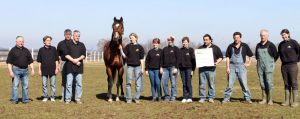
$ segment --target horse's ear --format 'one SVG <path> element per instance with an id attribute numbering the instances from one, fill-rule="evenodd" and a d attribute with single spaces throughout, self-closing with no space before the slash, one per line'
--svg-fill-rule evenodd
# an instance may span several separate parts
<path id="1" fill-rule="evenodd" d="M 123 22 L 123 17 L 122 18 L 121 16 L 120 21 Z"/>
<path id="2" fill-rule="evenodd" d="M 114 19 L 115 22 L 117 20 L 115 16 Z"/>

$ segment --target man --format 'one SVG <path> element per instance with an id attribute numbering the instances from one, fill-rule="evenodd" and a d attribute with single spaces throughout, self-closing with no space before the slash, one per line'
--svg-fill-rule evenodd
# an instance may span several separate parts
<path id="1" fill-rule="evenodd" d="M 79 41 L 80 37 L 80 31 L 76 30 L 73 33 L 73 39 L 70 43 L 69 46 L 69 50 L 65 56 L 67 60 L 65 68 L 66 78 L 67 78 L 66 93 L 65 98 L 66 104 L 69 104 L 71 100 L 72 95 L 73 81 L 75 84 L 75 102 L 78 104 L 82 104 L 81 100 L 82 92 L 82 83 L 83 65 L 83 61 L 85 58 L 86 53 L 86 49 L 85 45 L 81 42 Z M 75 81 L 72 80 L 76 79 L 75 80 Z"/>
<path id="2" fill-rule="evenodd" d="M 233 35 L 234 43 L 230 44 L 227 49 L 226 54 L 226 68 L 228 76 L 228 84 L 226 90 L 225 88 L 224 97 L 222 103 L 226 103 L 230 101 L 230 97 L 233 90 L 234 83 L 237 77 L 238 79 L 243 92 L 246 103 L 252 104 L 251 98 L 251 94 L 249 89 L 247 85 L 247 67 L 250 66 L 251 62 L 251 58 L 253 55 L 253 54 L 249 47 L 246 43 L 241 42 L 242 34 L 239 32 L 235 32 Z"/>
<path id="3" fill-rule="evenodd" d="M 260 35 L 261 41 L 257 44 L 255 52 L 255 54 L 257 61 L 257 70 L 262 90 L 262 101 L 258 103 L 260 104 L 264 104 L 273 105 L 272 96 L 272 89 L 273 85 L 272 82 L 273 78 L 273 74 L 275 67 L 275 62 L 278 58 L 277 50 L 275 45 L 270 41 L 269 40 L 269 34 L 267 30 L 264 29 L 260 31 Z"/>
<path id="4" fill-rule="evenodd" d="M 30 65 L 31 70 L 31 74 L 34 75 L 34 73 L 33 60 L 29 50 L 25 47 L 24 46 L 24 38 L 21 36 L 17 36 L 16 39 L 16 46 L 12 48 L 9 52 L 6 63 L 8 64 L 8 67 L 9 75 L 12 79 L 12 96 L 11 103 L 13 104 L 17 104 L 18 102 L 18 91 L 19 81 L 21 81 L 22 87 L 22 103 L 24 104 L 29 103 L 28 92 L 28 79 L 29 81 L 28 74 L 28 65 Z"/>
<path id="5" fill-rule="evenodd" d="M 169 36 L 167 39 L 168 46 L 164 47 L 162 53 L 161 67 L 162 66 L 160 70 L 162 74 L 163 87 L 165 96 L 164 95 L 164 100 L 167 101 L 174 101 L 176 100 L 177 92 L 177 87 L 176 83 L 178 71 L 178 64 L 179 52 L 179 48 L 174 45 L 174 38 L 173 36 Z M 171 96 L 170 96 L 169 92 L 168 83 L 170 78 L 171 82 Z"/>
<path id="6" fill-rule="evenodd" d="M 69 46 L 68 45 L 71 40 L 72 31 L 70 29 L 66 29 L 64 32 L 64 35 L 65 39 L 59 42 L 57 46 L 57 51 L 59 56 L 60 62 L 60 68 L 59 68 L 61 72 L 62 82 L 61 87 L 62 85 L 61 91 L 62 89 L 62 95 L 61 102 L 65 101 L 66 83 L 66 75 L 64 66 L 66 61 L 65 55 L 67 54 L 69 48 L 68 48 Z"/>
<path id="7" fill-rule="evenodd" d="M 43 38 L 44 46 L 40 48 L 38 54 L 37 58 L 39 73 L 42 79 L 42 82 L 43 100 L 41 101 L 45 102 L 47 101 L 50 96 L 50 98 L 51 102 L 55 102 L 55 98 L 56 82 L 56 74 L 57 74 L 59 69 L 58 60 L 59 60 L 56 48 L 52 46 L 51 45 L 52 37 L 50 36 L 46 36 Z M 52 95 L 48 96 L 48 88 L 47 90 L 48 83 L 48 79 L 50 80 L 51 94 Z"/>
<path id="8" fill-rule="evenodd" d="M 222 61 L 223 57 L 223 55 L 219 47 L 211 42 L 213 41 L 213 40 L 209 34 L 205 34 L 203 37 L 203 41 L 204 43 L 203 45 L 199 47 L 199 49 L 210 48 L 212 48 L 214 62 L 215 64 L 215 66 L 208 66 L 199 68 L 199 97 L 200 97 L 199 101 L 200 103 L 204 103 L 206 99 L 206 83 L 208 83 L 208 102 L 213 103 L 214 103 L 215 93 L 215 84 L 216 70 L 216 66 Z"/>

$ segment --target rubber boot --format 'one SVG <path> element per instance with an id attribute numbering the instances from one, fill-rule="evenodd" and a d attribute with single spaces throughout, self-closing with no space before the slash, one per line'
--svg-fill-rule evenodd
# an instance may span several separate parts
<path id="1" fill-rule="evenodd" d="M 262 90 L 262 101 L 259 102 L 259 104 L 266 104 L 267 100 L 267 98 L 265 90 Z"/>
<path id="2" fill-rule="evenodd" d="M 293 101 L 291 105 L 291 107 L 297 107 L 298 105 L 297 98 L 298 100 L 298 90 L 294 90 L 292 91 L 293 97 Z"/>
<path id="3" fill-rule="evenodd" d="M 290 91 L 289 90 L 285 90 L 285 101 L 280 105 L 284 106 L 288 106 L 290 103 Z"/>

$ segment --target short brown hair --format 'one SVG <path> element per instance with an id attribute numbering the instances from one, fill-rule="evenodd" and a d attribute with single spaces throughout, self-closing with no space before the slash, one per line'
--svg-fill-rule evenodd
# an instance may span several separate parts
<path id="1" fill-rule="evenodd" d="M 47 41 L 45 40 L 49 38 L 50 38 L 51 41 L 52 39 L 52 37 L 47 35 L 43 37 L 43 42 Z"/>
<path id="2" fill-rule="evenodd" d="M 290 33 L 288 29 L 283 29 L 280 34 L 287 33 L 285 34 L 289 34 Z"/>
<path id="3" fill-rule="evenodd" d="M 242 34 L 239 32 L 234 32 L 233 37 L 237 35 L 241 36 L 239 37 L 242 38 Z"/>
<path id="4" fill-rule="evenodd" d="M 186 40 L 188 43 L 189 41 L 189 37 L 185 36 L 187 37 L 183 37 L 182 40 L 182 42 Z"/>
<path id="5" fill-rule="evenodd" d="M 153 43 L 161 44 L 160 43 L 160 39 L 158 38 L 154 38 L 152 42 Z"/>
<path id="6" fill-rule="evenodd" d="M 129 39 L 132 35 L 133 36 L 137 39 L 138 39 L 138 35 L 136 33 L 132 33 L 129 35 Z"/>

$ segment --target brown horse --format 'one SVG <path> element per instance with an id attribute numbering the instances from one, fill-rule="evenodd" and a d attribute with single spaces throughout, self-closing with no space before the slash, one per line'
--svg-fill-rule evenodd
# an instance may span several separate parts
<path id="1" fill-rule="evenodd" d="M 113 32 L 112 34 L 111 41 L 106 43 L 104 46 L 104 60 L 106 67 L 107 78 L 108 84 L 108 94 L 107 92 L 108 101 L 110 102 L 114 101 L 112 99 L 112 89 L 116 73 L 118 70 L 118 80 L 116 84 L 117 88 L 116 102 L 117 101 L 119 101 L 119 89 L 121 86 L 121 95 L 124 96 L 123 87 L 122 85 L 123 81 L 123 72 L 124 74 L 123 61 L 119 48 L 119 47 L 121 44 L 123 48 L 122 40 L 122 36 L 124 31 L 123 20 L 123 18 L 117 19 L 114 16 L 114 22 L 112 25 Z"/>

